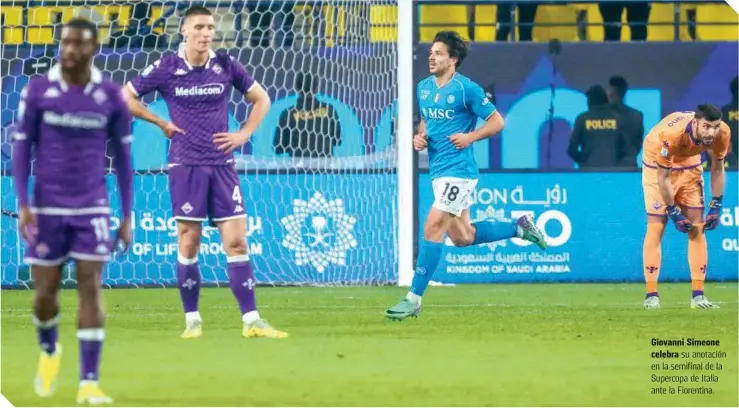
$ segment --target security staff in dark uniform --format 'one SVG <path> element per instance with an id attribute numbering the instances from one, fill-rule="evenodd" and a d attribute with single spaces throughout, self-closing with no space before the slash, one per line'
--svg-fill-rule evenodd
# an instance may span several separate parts
<path id="1" fill-rule="evenodd" d="M 729 167 L 734 168 L 738 168 L 738 149 L 739 118 L 738 93 L 739 77 L 735 77 L 730 84 L 732 99 L 730 103 L 722 107 L 723 121 L 727 123 L 731 131 L 731 150 L 726 159 Z"/>
<path id="2" fill-rule="evenodd" d="M 618 167 L 624 155 L 631 154 L 632 149 L 621 130 L 621 119 L 617 111 L 609 104 L 605 89 L 600 84 L 592 87 L 586 92 L 588 106 L 588 110 L 577 117 L 573 129 L 567 153 L 582 168 L 599 168 Z"/>
<path id="3" fill-rule="evenodd" d="M 312 75 L 306 73 L 297 73 L 295 84 L 298 94 L 298 99 L 295 106 L 283 112 L 279 121 L 279 125 L 274 137 L 274 145 L 275 153 L 280 154 L 286 153 L 294 157 L 331 157 L 333 147 L 341 144 L 341 129 L 338 115 L 331 105 L 318 101 L 314 96 L 316 88 Z"/>
<path id="4" fill-rule="evenodd" d="M 614 109 L 617 111 L 621 119 L 621 130 L 626 138 L 631 144 L 631 148 L 626 149 L 634 155 L 622 156 L 620 165 L 628 167 L 637 167 L 636 157 L 641 149 L 645 134 L 643 120 L 643 113 L 635 109 L 624 104 L 624 99 L 628 89 L 628 84 L 624 78 L 620 76 L 614 76 L 610 78 L 607 92 L 609 101 Z"/>

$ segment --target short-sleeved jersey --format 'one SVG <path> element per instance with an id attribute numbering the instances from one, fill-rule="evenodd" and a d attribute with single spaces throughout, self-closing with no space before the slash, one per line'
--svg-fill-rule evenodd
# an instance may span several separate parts
<path id="1" fill-rule="evenodd" d="M 107 167 L 106 147 L 110 141 L 114 146 L 131 142 L 131 117 L 119 85 L 103 77 L 100 71 L 93 67 L 91 80 L 85 87 L 66 84 L 61 75 L 61 67 L 57 64 L 46 75 L 34 77 L 22 92 L 18 110 L 19 122 L 14 138 L 18 141 L 30 142 L 35 151 L 35 181 L 32 197 L 32 205 L 42 212 L 61 215 L 103 213 L 110 212 L 105 178 Z"/>
<path id="2" fill-rule="evenodd" d="M 435 76 L 430 76 L 418 83 L 417 90 L 417 98 L 421 114 L 425 124 L 428 141 L 429 163 L 429 170 L 432 179 L 443 177 L 478 178 L 478 169 L 474 157 L 472 145 L 459 151 L 448 138 L 457 133 L 467 133 L 474 130 L 479 118 L 486 120 L 496 111 L 495 106 L 489 101 L 481 87 L 462 74 L 455 73 L 447 84 L 440 87 L 436 85 Z"/>
<path id="3" fill-rule="evenodd" d="M 171 141 L 169 156 L 169 164 L 204 165 L 225 165 L 233 162 L 233 154 L 227 154 L 218 150 L 213 140 L 214 133 L 228 132 L 229 110 L 229 103 L 232 87 L 245 94 L 254 86 L 255 81 L 242 64 L 223 52 L 210 51 L 209 58 L 205 65 L 198 67 L 191 66 L 185 59 L 183 49 L 176 55 L 166 55 L 148 67 L 127 85 L 138 97 L 157 90 L 163 97 L 167 105 L 172 123 L 184 130 L 185 134 L 175 134 Z"/>
<path id="4" fill-rule="evenodd" d="M 694 112 L 676 112 L 667 116 L 651 129 L 644 141 L 643 150 L 643 156 L 644 164 L 651 167 L 660 166 L 665 168 L 682 169 L 688 167 L 695 167 L 701 164 L 701 152 L 711 151 L 716 159 L 724 159 L 730 146 L 730 129 L 723 121 L 720 126 L 719 132 L 712 145 L 708 146 L 701 144 L 694 136 L 696 129 L 693 129 Z"/>

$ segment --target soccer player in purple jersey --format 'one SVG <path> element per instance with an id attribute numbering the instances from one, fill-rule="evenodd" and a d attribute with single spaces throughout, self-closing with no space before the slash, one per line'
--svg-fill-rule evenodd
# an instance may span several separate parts
<path id="1" fill-rule="evenodd" d="M 254 275 L 247 250 L 246 235 L 246 216 L 239 178 L 234 165 L 233 151 L 247 142 L 267 113 L 271 104 L 268 94 L 252 77 L 240 63 L 225 53 L 216 53 L 211 48 L 215 27 L 214 17 L 206 7 L 192 7 L 186 11 L 181 31 L 185 39 L 185 46 L 175 55 L 165 55 L 128 83 L 124 90 L 129 96 L 129 106 L 133 115 L 159 126 L 171 141 L 169 153 L 169 182 L 173 211 L 178 227 L 178 246 L 177 269 L 178 284 L 185 314 L 186 327 L 181 338 L 197 338 L 202 336 L 202 321 L 198 307 L 201 276 L 198 265 L 198 254 L 201 238 L 201 223 L 209 218 L 219 229 L 227 257 L 228 271 L 231 289 L 239 305 L 242 317 L 244 337 L 285 338 L 288 334 L 274 329 L 259 317 L 256 304 Z M 235 133 L 228 133 L 228 107 L 232 87 L 238 89 L 252 105 L 248 119 L 242 129 Z M 165 98 L 173 124 L 167 122 L 147 110 L 137 98 L 156 90 Z"/>
<path id="2" fill-rule="evenodd" d="M 97 29 L 91 22 L 74 18 L 63 27 L 60 46 L 60 62 L 45 75 L 33 78 L 22 92 L 22 98 L 18 108 L 19 123 L 14 138 L 14 153 L 12 166 L 20 209 L 20 231 L 27 244 L 25 262 L 30 265 L 35 288 L 34 319 L 41 351 L 35 383 L 36 394 L 47 397 L 54 393 L 62 351 L 58 338 L 59 293 L 63 265 L 69 258 L 75 261 L 79 298 L 78 331 L 80 362 L 80 380 L 77 403 L 112 403 L 98 385 L 101 349 L 105 337 L 103 312 L 101 306 L 101 275 L 104 262 L 108 260 L 115 243 L 110 237 L 109 221 L 110 211 L 105 178 L 107 164 L 106 147 L 112 151 L 121 197 L 123 220 L 115 241 L 120 241 L 127 249 L 131 236 L 130 221 L 133 174 L 130 148 L 132 119 L 120 87 L 104 77 L 91 63 L 97 47 Z M 32 149 L 35 150 L 35 180 L 31 204 L 28 192 Z"/>

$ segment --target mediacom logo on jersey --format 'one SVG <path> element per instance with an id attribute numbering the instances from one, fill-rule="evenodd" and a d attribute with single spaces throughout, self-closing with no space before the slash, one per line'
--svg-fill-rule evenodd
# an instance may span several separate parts
<path id="1" fill-rule="evenodd" d="M 193 86 L 188 88 L 182 87 L 175 87 L 175 96 L 196 96 L 215 95 L 219 95 L 224 92 L 225 88 L 223 84 L 210 83 L 212 84 L 208 84 L 197 86 Z"/>
<path id="2" fill-rule="evenodd" d="M 77 114 L 63 113 L 65 114 L 59 114 L 49 111 L 45 111 L 43 117 L 43 122 L 50 125 L 64 127 L 88 129 L 103 129 L 107 124 L 107 118 L 103 115 L 91 112 L 81 112 Z"/>

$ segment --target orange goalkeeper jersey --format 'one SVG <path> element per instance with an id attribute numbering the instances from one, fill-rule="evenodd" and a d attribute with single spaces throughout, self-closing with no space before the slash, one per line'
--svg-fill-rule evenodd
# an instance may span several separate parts
<path id="1" fill-rule="evenodd" d="M 730 146 L 730 129 L 723 121 L 720 126 L 719 132 L 711 146 L 707 146 L 702 144 L 694 138 L 694 112 L 676 112 L 667 116 L 651 129 L 643 143 L 643 161 L 646 166 L 651 167 L 660 166 L 666 168 L 682 169 L 688 167 L 695 167 L 701 164 L 700 154 L 705 151 L 710 151 L 715 159 L 723 159 L 728 153 Z"/>

